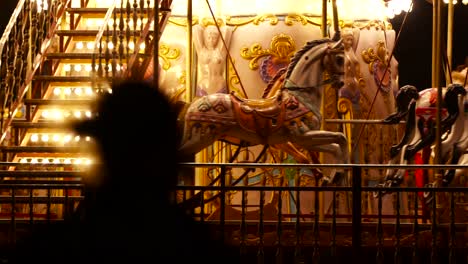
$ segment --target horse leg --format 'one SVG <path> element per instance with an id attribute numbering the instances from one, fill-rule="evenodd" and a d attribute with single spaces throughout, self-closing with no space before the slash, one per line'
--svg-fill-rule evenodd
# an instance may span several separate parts
<path id="1" fill-rule="evenodd" d="M 215 129 L 215 128 L 208 125 L 194 125 L 190 127 L 188 124 L 185 124 L 186 129 L 183 137 L 181 145 L 179 148 L 179 152 L 181 153 L 182 157 L 196 154 L 203 149 L 209 146 L 219 138 L 218 134 Z"/>
<path id="2" fill-rule="evenodd" d="M 306 133 L 298 135 L 293 135 L 291 138 L 291 142 L 301 146 L 306 149 L 310 152 L 316 151 L 321 152 L 326 152 L 331 154 L 336 158 L 339 163 L 345 164 L 349 164 L 349 158 L 348 143 L 346 138 L 344 134 L 339 132 L 335 132 L 318 130 L 308 131 Z M 328 180 L 325 176 L 324 179 L 323 184 L 327 184 L 329 182 L 337 182 L 340 178 L 338 175 L 342 176 L 344 173 L 344 169 L 339 169 L 340 173 L 336 173 L 336 168 L 332 173 L 330 178 Z"/>
<path id="3" fill-rule="evenodd" d="M 292 143 L 290 142 L 286 142 L 288 143 L 275 144 L 274 147 L 276 147 L 284 151 L 292 156 L 297 162 L 306 164 L 311 163 L 319 163 L 316 157 L 312 155 L 315 153 L 311 153 L 311 156 L 312 160 L 311 160 L 303 153 Z M 319 179 L 321 178 L 323 174 L 322 173 L 319 169 L 315 168 L 314 168 L 312 169 L 311 169 L 314 175 Z"/>

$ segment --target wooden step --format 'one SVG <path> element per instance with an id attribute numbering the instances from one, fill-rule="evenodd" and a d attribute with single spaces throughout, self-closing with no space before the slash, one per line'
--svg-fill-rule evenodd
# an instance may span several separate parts
<path id="1" fill-rule="evenodd" d="M 0 151 L 4 152 L 5 153 L 84 153 L 84 147 L 80 146 L 81 147 L 73 147 L 41 146 L 2 146 L 1 148 L 0 146 Z"/>
<path id="2" fill-rule="evenodd" d="M 29 105 L 43 105 L 64 106 L 88 106 L 92 104 L 95 100 L 96 99 L 68 99 L 70 100 L 62 99 L 25 99 L 22 104 Z"/>
<path id="3" fill-rule="evenodd" d="M 59 52 L 55 53 L 46 53 L 45 56 L 49 59 L 69 60 L 92 60 L 94 55 L 93 53 L 79 53 L 63 52 Z M 96 59 L 98 55 L 96 53 Z"/>
<path id="4" fill-rule="evenodd" d="M 74 13 L 82 15 L 82 16 L 85 15 L 90 14 L 88 15 L 95 14 L 96 14 L 104 16 L 107 12 L 109 8 L 97 8 L 84 7 L 80 8 L 66 8 L 65 11 L 69 13 Z"/>
<path id="5" fill-rule="evenodd" d="M 70 125 L 69 123 L 61 121 L 47 121 L 33 122 L 18 120 L 13 120 L 11 124 L 12 127 L 17 128 L 38 129 L 70 129 L 71 131 Z"/>
<path id="6" fill-rule="evenodd" d="M 0 177 L 22 178 L 32 177 L 35 178 L 63 178 L 72 177 L 70 178 L 79 177 L 83 177 L 84 173 L 86 172 L 78 171 L 50 171 L 46 170 L 36 171 L 32 171 L 19 170 L 11 171 L 1 170 L 0 173 Z"/>
<path id="7" fill-rule="evenodd" d="M 81 8 L 66 8 L 66 12 L 71 13 L 79 14 L 80 15 L 87 18 L 90 17 L 104 17 L 108 11 L 110 9 L 108 8 L 99 8 L 83 7 Z M 120 12 L 123 12 L 125 18 L 126 16 L 126 10 L 125 8 L 121 9 L 120 7 L 116 7 L 115 9 L 114 7 L 114 12 L 119 14 L 120 16 Z M 143 14 L 147 14 L 148 12 L 148 8 L 144 8 L 146 9 L 143 9 Z M 137 10 L 138 14 L 141 14 L 141 10 L 139 7 Z M 149 11 L 152 12 L 153 8 L 150 8 Z M 133 13 L 130 15 L 133 16 Z"/>
<path id="8" fill-rule="evenodd" d="M 56 83 L 60 83 L 79 82 L 83 82 L 90 83 L 94 81 L 102 80 L 104 78 L 97 78 L 89 76 L 62 76 L 42 75 L 35 75 L 33 79 L 33 80 L 38 81 L 46 81 Z M 107 80 L 111 80 L 113 78 L 109 77 L 108 76 Z"/>
<path id="9" fill-rule="evenodd" d="M 67 37 L 96 37 L 100 30 L 96 30 L 92 29 L 93 30 L 57 30 L 56 33 L 58 36 Z M 109 28 L 109 31 L 105 30 L 104 29 L 103 36 L 112 36 L 113 34 L 112 28 Z M 133 35 L 140 36 L 142 31 L 138 30 L 130 30 L 130 35 L 133 36 Z M 152 34 L 153 30 L 149 30 L 149 34 Z"/>

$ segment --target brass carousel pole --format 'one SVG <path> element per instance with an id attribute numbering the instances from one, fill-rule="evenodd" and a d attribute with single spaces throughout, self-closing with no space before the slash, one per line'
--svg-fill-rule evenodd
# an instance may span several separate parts
<path id="1" fill-rule="evenodd" d="M 322 25 L 321 29 L 322 33 L 322 37 L 325 38 L 328 36 L 327 31 L 327 6 L 328 0 L 322 0 Z M 320 192 L 319 195 L 319 220 L 322 221 L 325 219 L 325 209 L 324 192 Z M 322 108 L 321 110 L 324 114 L 324 108 L 325 104 L 323 100 L 325 100 L 325 96 L 322 99 Z M 323 161 L 323 156 L 324 155 L 320 154 L 320 160 Z"/>
<path id="2" fill-rule="evenodd" d="M 187 44 L 186 69 L 185 88 L 186 86 L 185 93 L 185 98 L 187 102 L 191 102 L 192 98 L 192 87 L 193 65 L 193 55 L 192 57 L 193 52 L 192 39 L 193 38 L 192 33 L 193 18 L 192 7 L 193 5 L 192 0 L 188 0 L 187 5 L 187 38 L 188 42 Z"/>
<path id="3" fill-rule="evenodd" d="M 153 83 L 155 87 L 158 87 L 159 81 L 159 39 L 160 35 L 159 14 L 159 0 L 154 0 L 154 47 L 153 68 Z"/>
<path id="4" fill-rule="evenodd" d="M 322 25 L 321 29 L 322 35 L 323 38 L 327 37 L 327 0 L 322 0 Z"/>
<path id="5" fill-rule="evenodd" d="M 432 45 L 435 49 L 433 53 L 435 57 L 433 59 L 435 63 L 433 66 L 433 72 L 434 74 L 433 79 L 434 83 L 433 87 L 437 87 L 437 102 L 436 125 L 436 142 L 435 151 L 434 164 L 440 164 L 440 158 L 441 136 L 441 116 L 442 94 L 442 89 L 440 80 L 441 68 L 441 30 L 442 4 L 442 0 L 435 0 L 433 4 L 434 15 L 433 13 L 435 28 L 433 34 L 433 38 L 436 42 Z M 440 175 L 440 169 L 437 169 L 435 175 L 437 179 Z"/>
<path id="6" fill-rule="evenodd" d="M 447 27 L 447 50 L 446 48 L 447 56 L 447 68 L 448 70 L 446 76 L 446 85 L 447 87 L 450 83 L 451 77 L 452 62 L 452 58 L 453 30 L 453 28 L 454 4 L 453 1 L 449 1 L 448 6 Z"/>

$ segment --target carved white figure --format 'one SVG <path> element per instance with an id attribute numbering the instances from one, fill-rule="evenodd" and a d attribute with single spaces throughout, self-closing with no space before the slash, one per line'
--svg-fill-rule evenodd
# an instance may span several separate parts
<path id="1" fill-rule="evenodd" d="M 355 35 L 353 29 L 348 28 L 343 30 L 342 38 L 345 50 L 345 82 L 344 86 L 340 91 L 340 96 L 350 99 L 353 103 L 357 104 L 359 101 L 359 88 L 360 82 L 363 82 L 362 78 L 359 61 L 355 53 L 355 49 L 357 45 L 357 40 L 355 39 Z"/>
<path id="2" fill-rule="evenodd" d="M 194 37 L 194 43 L 197 54 L 200 76 L 197 84 L 196 95 L 197 97 L 215 93 L 227 93 L 228 91 L 224 74 L 226 66 L 226 62 L 227 48 L 229 45 L 232 33 L 232 29 L 226 26 L 219 29 L 214 25 L 209 25 L 205 27 L 198 25 L 194 27 L 195 32 Z M 223 37 L 224 41 L 221 38 L 220 31 Z M 224 45 L 225 42 L 226 48 Z"/>

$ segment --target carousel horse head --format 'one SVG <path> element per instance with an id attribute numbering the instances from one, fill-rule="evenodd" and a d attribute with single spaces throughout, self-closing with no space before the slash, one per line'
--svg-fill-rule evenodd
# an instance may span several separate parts
<path id="1" fill-rule="evenodd" d="M 395 99 L 396 101 L 397 107 L 397 111 L 389 116 L 383 120 L 383 122 L 391 124 L 395 124 L 399 123 L 404 116 L 407 115 L 409 108 L 410 104 L 413 100 L 417 100 L 419 99 L 419 95 L 418 91 L 416 87 L 411 85 L 406 85 L 402 87 L 401 87 L 398 92 Z"/>
<path id="2" fill-rule="evenodd" d="M 344 64 L 345 60 L 344 55 L 344 47 L 341 40 L 336 42 L 328 39 L 321 39 L 307 42 L 305 46 L 295 54 L 286 73 L 286 85 L 290 85 L 291 83 L 296 87 L 308 88 L 325 85 L 330 83 L 332 87 L 339 89 L 344 85 Z"/>

